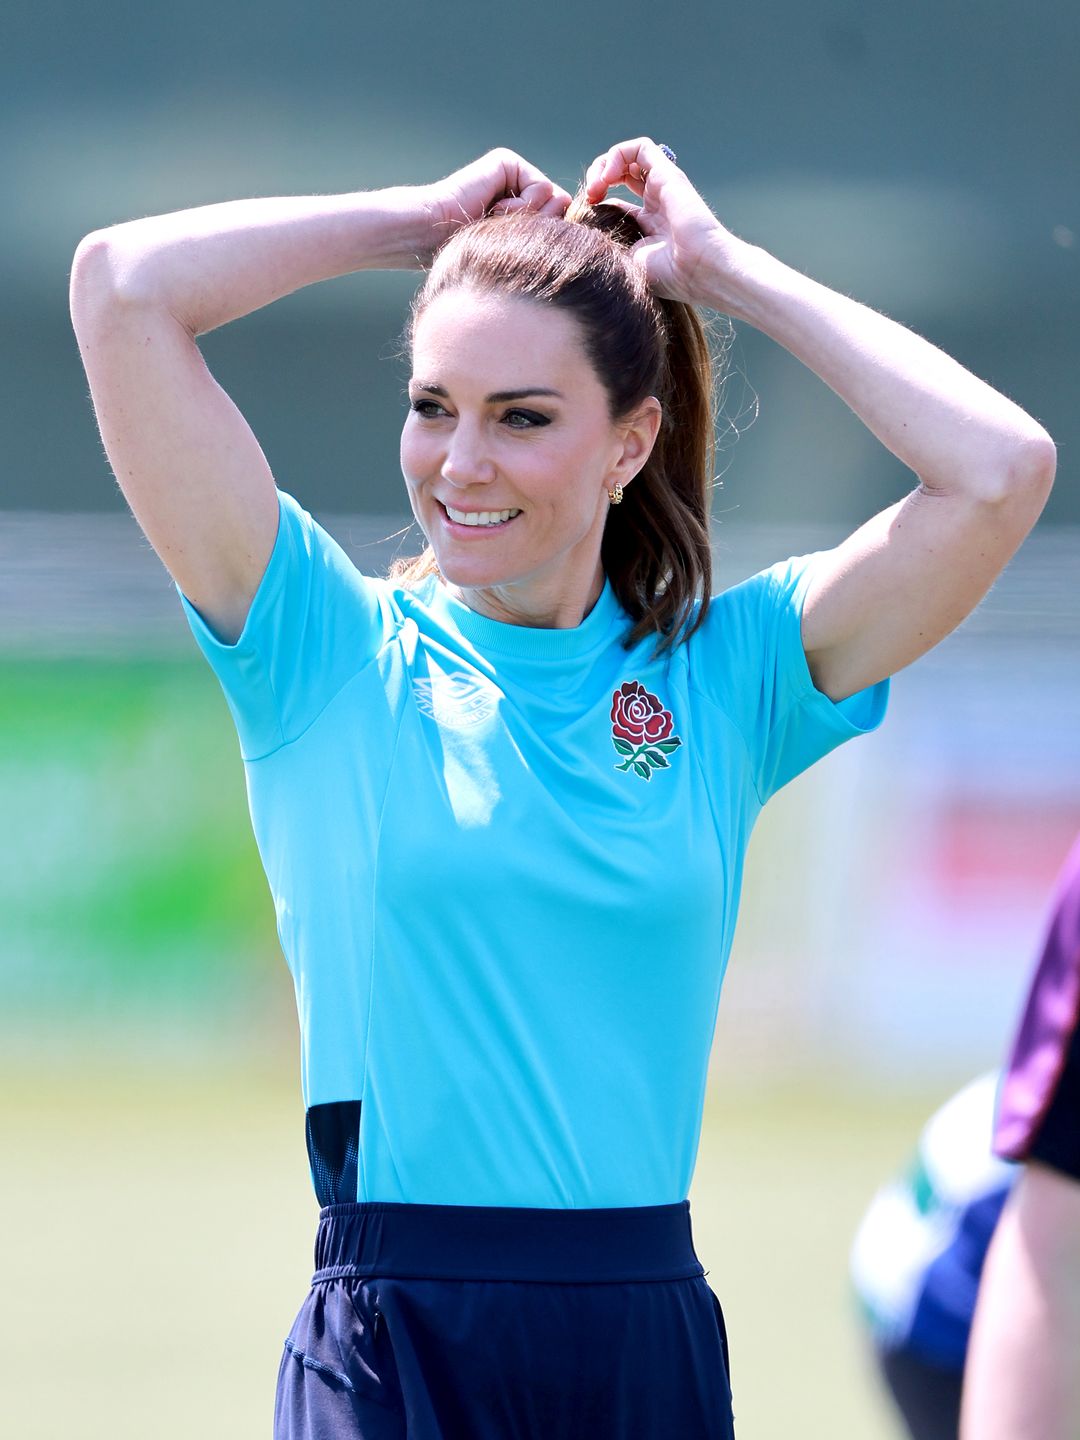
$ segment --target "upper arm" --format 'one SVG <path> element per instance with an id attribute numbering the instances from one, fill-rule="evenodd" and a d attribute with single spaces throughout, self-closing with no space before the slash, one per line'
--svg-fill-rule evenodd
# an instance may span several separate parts
<path id="1" fill-rule="evenodd" d="M 903 501 L 877 515 L 836 548 L 820 556 L 807 594 L 803 612 L 803 642 L 816 686 L 833 699 L 844 698 L 910 664 L 948 635 L 978 604 L 1033 525 L 1046 499 L 1053 474 L 1053 446 L 1049 440 L 1032 444 L 1022 454 L 999 490 L 976 495 L 918 488 Z"/>
<path id="2" fill-rule="evenodd" d="M 116 284 L 107 238 L 92 235 L 78 250 L 72 275 L 72 316 L 106 453 L 121 488 L 142 529 L 180 587 L 224 639 L 237 637 L 273 547 L 279 515 L 275 484 L 262 450 L 239 410 L 210 375 L 191 332 L 165 308 Z"/>

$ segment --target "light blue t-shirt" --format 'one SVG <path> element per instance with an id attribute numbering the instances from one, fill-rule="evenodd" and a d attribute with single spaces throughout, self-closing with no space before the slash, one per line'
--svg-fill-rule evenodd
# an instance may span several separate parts
<path id="1" fill-rule="evenodd" d="M 785 562 L 713 599 L 702 629 L 667 657 L 652 659 L 652 641 L 624 649 L 629 623 L 609 585 L 578 628 L 547 631 L 490 621 L 450 596 L 435 576 L 413 591 L 361 575 L 338 546 L 290 496 L 282 494 L 277 541 L 238 643 L 222 645 L 185 600 L 193 631 L 222 684 L 240 736 L 254 829 L 276 907 L 279 935 L 297 990 L 311 1166 L 319 1199 L 558 1207 L 674 1204 L 686 1198 L 694 1166 L 718 996 L 734 929 L 745 848 L 756 816 L 773 791 L 846 739 L 878 725 L 886 706 L 887 682 L 837 705 L 813 688 L 799 634 L 808 559 Z"/>

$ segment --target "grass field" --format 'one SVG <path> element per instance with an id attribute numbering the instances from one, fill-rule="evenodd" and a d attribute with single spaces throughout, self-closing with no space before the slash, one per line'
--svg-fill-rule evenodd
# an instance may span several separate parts
<path id="1" fill-rule="evenodd" d="M 69 1060 L 49 1073 L 3 1072 L 5 1177 L 0 1272 L 6 1302 L 0 1320 L 0 1377 L 5 1433 L 27 1440 L 146 1440 L 266 1437 L 282 1340 L 307 1285 L 315 1212 L 304 1161 L 302 1113 L 289 1058 L 275 1069 L 180 1065 L 162 1075 L 95 1062 L 90 1074 Z M 880 1105 L 808 1082 L 785 1092 L 725 1090 L 710 1099 L 692 1201 L 698 1250 L 729 1319 L 739 1439 L 886 1440 L 894 1433 L 864 1365 L 846 1279 L 846 1255 L 854 1225 L 872 1189 L 905 1155 L 930 1102 Z"/>

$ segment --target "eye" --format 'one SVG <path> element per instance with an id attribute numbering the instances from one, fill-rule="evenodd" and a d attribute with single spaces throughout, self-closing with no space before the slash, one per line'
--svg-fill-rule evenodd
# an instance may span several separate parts
<path id="1" fill-rule="evenodd" d="M 550 418 L 534 411 L 515 408 L 507 411 L 503 417 L 503 421 L 509 428 L 522 430 L 542 427 L 551 423 Z"/>
<path id="2" fill-rule="evenodd" d="M 410 401 L 410 408 L 421 417 L 427 419 L 432 419 L 446 413 L 441 405 L 431 399 L 420 397 Z"/>

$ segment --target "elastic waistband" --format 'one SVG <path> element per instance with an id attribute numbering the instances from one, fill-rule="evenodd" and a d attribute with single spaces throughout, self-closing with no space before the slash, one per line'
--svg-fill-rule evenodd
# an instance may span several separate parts
<path id="1" fill-rule="evenodd" d="M 533 1281 L 556 1283 L 586 1283 L 683 1279 L 704 1274 L 692 1244 L 688 1201 L 666 1206 L 583 1209 L 480 1207 L 370 1202 L 331 1205 L 321 1210 L 315 1250 L 315 1283 L 344 1276 Z"/>

